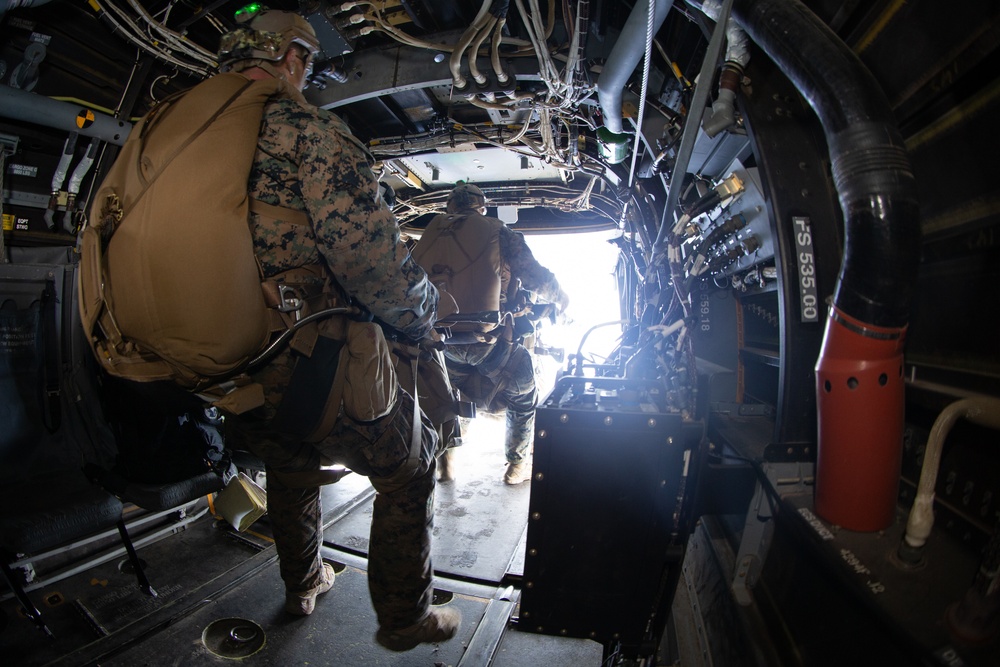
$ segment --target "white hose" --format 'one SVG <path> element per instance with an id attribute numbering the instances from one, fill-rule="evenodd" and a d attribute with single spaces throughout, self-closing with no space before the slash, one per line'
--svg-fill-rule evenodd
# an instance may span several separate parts
<path id="1" fill-rule="evenodd" d="M 725 26 L 727 41 L 727 49 L 724 61 L 734 62 L 745 68 L 749 60 L 750 56 L 748 45 L 749 41 L 747 35 L 731 16 Z M 693 2 L 688 0 L 688 4 L 700 9 L 708 18 L 717 22 L 721 14 L 723 4 L 721 0 L 697 0 Z"/>
<path id="2" fill-rule="evenodd" d="M 449 64 L 455 87 L 464 88 L 467 81 L 461 73 L 461 61 L 465 51 L 485 26 L 489 23 L 491 16 L 488 11 L 493 0 L 484 0 L 479 12 L 470 27 L 465 31 L 454 49 L 450 58 Z"/>
<path id="3" fill-rule="evenodd" d="M 567 58 L 567 64 L 564 73 L 564 83 L 567 87 L 572 86 L 579 61 L 580 52 L 580 29 L 581 15 L 577 13 L 569 47 L 569 54 Z"/>
<path id="4" fill-rule="evenodd" d="M 169 50 L 152 43 L 146 34 L 127 13 L 112 2 L 102 0 L 104 4 L 99 4 L 98 8 L 108 20 L 125 39 L 140 49 L 158 59 L 202 76 L 208 76 L 210 72 L 208 67 L 201 67 L 196 64 L 183 61 L 171 54 Z"/>
<path id="5" fill-rule="evenodd" d="M 508 83 L 509 77 L 502 67 L 499 55 L 499 48 L 503 37 L 502 32 L 503 28 L 506 23 L 506 16 L 498 20 L 494 29 L 491 52 L 491 63 L 495 74 L 499 83 L 504 84 Z"/>
<path id="6" fill-rule="evenodd" d="M 468 58 L 469 63 L 470 73 L 478 84 L 483 85 L 488 81 L 487 77 L 480 72 L 477 61 L 480 47 L 485 39 L 490 36 L 490 33 L 497 22 L 497 18 L 491 15 L 485 27 L 479 33 L 470 46 Z"/>
<path id="7" fill-rule="evenodd" d="M 905 540 L 906 544 L 914 548 L 920 548 L 926 543 L 934 523 L 933 507 L 934 493 L 943 445 L 951 429 L 959 418 L 964 418 L 976 424 L 1000 431 L 1000 399 L 980 397 L 962 399 L 947 406 L 940 414 L 933 424 L 926 446 L 923 463 L 916 496 L 907 521 Z"/>
<path id="8" fill-rule="evenodd" d="M 217 67 L 216 54 L 191 41 L 185 36 L 169 29 L 164 25 L 153 18 L 140 3 L 135 0 L 128 0 L 130 5 L 145 22 L 159 34 L 173 48 L 184 52 L 191 57 L 211 67 Z"/>

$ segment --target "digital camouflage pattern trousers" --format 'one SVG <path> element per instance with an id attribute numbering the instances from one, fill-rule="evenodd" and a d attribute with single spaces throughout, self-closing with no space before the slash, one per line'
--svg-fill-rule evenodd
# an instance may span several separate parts
<path id="1" fill-rule="evenodd" d="M 231 418 L 234 440 L 261 458 L 266 464 L 268 509 L 278 554 L 280 573 L 288 591 L 302 593 L 318 586 L 321 580 L 322 509 L 320 495 L 321 465 L 341 464 L 358 474 L 366 475 L 376 490 L 369 544 L 368 573 L 370 594 L 381 628 L 398 629 L 421 621 L 427 615 L 432 595 L 431 538 L 435 481 L 434 477 L 438 440 L 431 424 L 421 413 L 420 448 L 410 457 L 411 427 L 413 420 L 413 401 L 402 389 L 390 414 L 372 423 L 357 423 L 342 415 L 334 429 L 323 441 L 310 444 L 284 439 L 267 428 L 267 422 Z"/>
<path id="2" fill-rule="evenodd" d="M 480 344 L 448 346 L 445 351 L 449 376 L 453 385 L 481 408 L 490 412 L 497 412 L 504 408 L 506 414 L 505 455 L 508 463 L 520 463 L 528 458 L 533 436 L 537 395 L 533 365 L 530 353 L 522 345 L 501 340 L 492 345 Z"/>

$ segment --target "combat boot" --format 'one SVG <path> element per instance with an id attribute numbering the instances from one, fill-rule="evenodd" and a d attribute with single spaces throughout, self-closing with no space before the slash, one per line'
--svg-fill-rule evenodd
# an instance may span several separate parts
<path id="1" fill-rule="evenodd" d="M 506 471 L 503 480 L 506 485 L 516 485 L 528 480 L 530 473 L 527 462 L 523 461 L 518 463 L 508 463 Z"/>
<path id="2" fill-rule="evenodd" d="M 396 630 L 387 630 L 381 627 L 377 632 L 375 638 L 380 645 L 392 651 L 399 652 L 411 650 L 421 643 L 434 643 L 446 641 L 454 637 L 460 627 L 461 617 L 459 610 L 449 607 L 444 608 L 432 608 L 424 620 L 409 627 Z"/>
<path id="3" fill-rule="evenodd" d="M 334 583 L 335 577 L 335 572 L 333 568 L 330 564 L 323 562 L 322 582 L 316 587 L 305 593 L 294 593 L 286 590 L 285 611 L 290 614 L 300 616 L 306 616 L 311 614 L 314 610 L 317 596 L 325 593 L 331 589 Z"/>
<path id="4" fill-rule="evenodd" d="M 438 458 L 437 463 L 437 478 L 439 482 L 446 482 L 453 481 L 455 477 L 454 455 L 454 450 L 450 448 L 442 453 Z"/>

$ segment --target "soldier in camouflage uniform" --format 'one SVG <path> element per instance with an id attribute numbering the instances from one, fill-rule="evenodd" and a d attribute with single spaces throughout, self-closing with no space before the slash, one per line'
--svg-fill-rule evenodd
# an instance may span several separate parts
<path id="1" fill-rule="evenodd" d="M 453 385 L 490 412 L 506 409 L 505 453 L 507 464 L 503 482 L 513 485 L 527 480 L 529 450 L 532 442 L 537 394 L 532 358 L 526 347 L 512 339 L 512 328 L 509 324 L 498 332 L 495 342 L 460 345 L 448 345 L 445 349 L 448 371 Z M 509 229 L 494 218 L 486 218 L 499 224 L 499 249 L 501 269 L 500 311 L 505 311 L 511 287 L 519 284 L 544 299 L 556 303 L 562 312 L 568 304 L 568 298 L 552 272 L 539 264 L 528 247 L 522 234 Z M 447 215 L 485 216 L 486 199 L 482 191 L 474 185 L 462 183 L 453 190 L 448 199 Z"/>
<path id="2" fill-rule="evenodd" d="M 325 282 L 364 306 L 381 321 L 416 339 L 426 336 L 434 322 L 438 294 L 403 246 L 396 221 L 382 198 L 368 152 L 336 115 L 307 104 L 300 94 L 318 42 L 310 25 L 295 13 L 264 10 L 238 31 L 223 36 L 219 63 L 252 79 L 274 76 L 291 83 L 291 95 L 272 99 L 266 104 L 249 186 L 251 200 L 278 207 L 276 215 L 252 213 L 251 224 L 257 257 L 267 277 L 299 267 L 323 267 L 316 279 L 317 293 Z M 369 588 L 379 623 L 377 642 L 392 650 L 408 650 L 420 643 L 450 640 L 461 622 L 456 609 L 430 608 L 432 573 L 430 550 L 437 437 L 422 412 L 412 455 L 414 407 L 410 396 L 396 387 L 395 403 L 384 417 L 363 423 L 351 419 L 341 410 L 331 431 L 317 442 L 307 442 L 277 425 L 283 405 L 297 363 L 308 363 L 291 345 L 252 377 L 265 388 L 265 406 L 248 416 L 228 419 L 232 441 L 245 445 L 266 462 L 268 506 L 286 592 L 286 611 L 300 616 L 312 613 L 317 596 L 332 588 L 334 570 L 320 559 L 322 536 L 320 496 L 321 466 L 339 463 L 369 478 L 376 490 L 369 549 Z M 343 334 L 344 321 L 329 318 L 319 325 L 319 341 Z M 305 214 L 299 219 L 281 214 L 288 208 Z"/>

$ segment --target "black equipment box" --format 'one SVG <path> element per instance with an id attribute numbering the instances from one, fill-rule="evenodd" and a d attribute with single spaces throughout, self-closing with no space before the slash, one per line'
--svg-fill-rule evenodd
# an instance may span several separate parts
<path id="1" fill-rule="evenodd" d="M 607 644 L 617 644 L 628 654 L 657 643 L 666 623 L 690 528 L 689 511 L 694 488 L 695 455 L 704 429 L 702 423 L 684 423 L 680 414 L 663 410 L 663 388 L 659 382 L 608 378 L 564 377 L 537 411 L 523 585 L 518 630 L 591 639 Z"/>

